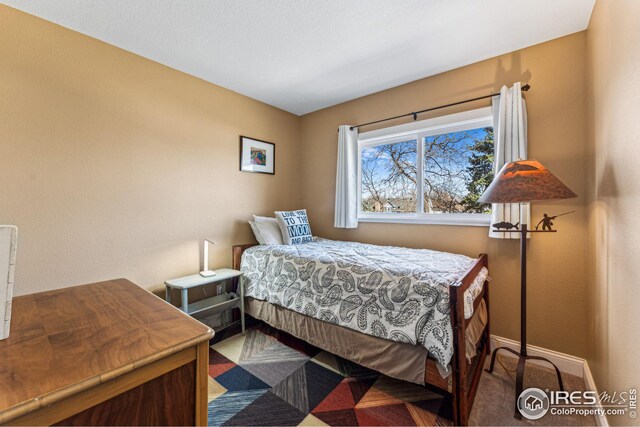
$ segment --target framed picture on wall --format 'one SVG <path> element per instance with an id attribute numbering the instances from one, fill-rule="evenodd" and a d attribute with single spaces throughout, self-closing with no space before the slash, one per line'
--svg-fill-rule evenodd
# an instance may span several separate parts
<path id="1" fill-rule="evenodd" d="M 275 144 L 257 139 L 244 136 L 240 136 L 240 170 L 246 172 L 275 174 Z"/>

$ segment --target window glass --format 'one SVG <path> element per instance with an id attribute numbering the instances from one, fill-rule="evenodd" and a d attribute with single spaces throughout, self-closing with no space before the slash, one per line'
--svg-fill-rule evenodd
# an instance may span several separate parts
<path id="1" fill-rule="evenodd" d="M 423 188 L 425 213 L 490 213 L 491 205 L 477 203 L 478 199 L 493 179 L 493 162 L 494 152 L 493 129 L 489 127 L 480 128 L 437 135 L 424 138 L 424 183 Z"/>
<path id="2" fill-rule="evenodd" d="M 417 206 L 416 200 L 417 188 L 416 182 L 417 172 L 417 139 L 363 148 L 361 154 L 361 208 L 362 212 L 401 213 L 415 213 Z"/>

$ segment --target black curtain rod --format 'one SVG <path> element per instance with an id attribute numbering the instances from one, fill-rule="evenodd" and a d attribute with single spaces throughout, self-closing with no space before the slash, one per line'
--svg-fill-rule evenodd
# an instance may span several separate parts
<path id="1" fill-rule="evenodd" d="M 351 126 L 350 130 L 383 122 L 397 119 L 405 117 L 413 116 L 413 121 L 417 120 L 417 115 L 420 114 L 436 110 L 471 102 L 493 97 L 501 94 L 499 92 L 492 94 L 483 96 L 470 99 L 448 104 L 430 108 L 418 111 L 383 119 L 362 124 Z M 530 88 L 530 84 L 526 84 L 520 89 L 524 92 L 527 92 Z"/>

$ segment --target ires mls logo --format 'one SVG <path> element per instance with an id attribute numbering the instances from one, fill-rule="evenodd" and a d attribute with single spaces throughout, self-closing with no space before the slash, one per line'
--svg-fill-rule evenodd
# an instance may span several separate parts
<path id="1" fill-rule="evenodd" d="M 605 391 L 599 394 L 595 391 L 588 390 L 564 391 L 543 391 L 537 388 L 530 388 L 523 391 L 518 398 L 517 405 L 518 410 L 526 419 L 535 420 L 541 418 L 549 412 L 553 415 L 572 415 L 595 416 L 623 415 L 626 413 L 632 419 L 637 418 L 637 392 L 635 388 L 627 391 L 609 393 Z"/>
<path id="2" fill-rule="evenodd" d="M 550 404 L 548 396 L 543 390 L 536 388 L 528 388 L 521 393 L 517 401 L 517 407 L 520 413 L 526 418 L 532 420 L 536 420 L 543 417 L 549 409 Z"/>
<path id="3" fill-rule="evenodd" d="M 551 391 L 551 405 L 585 405 L 594 406 L 598 404 L 598 396 L 596 391 L 575 391 L 571 392 L 565 391 Z"/>

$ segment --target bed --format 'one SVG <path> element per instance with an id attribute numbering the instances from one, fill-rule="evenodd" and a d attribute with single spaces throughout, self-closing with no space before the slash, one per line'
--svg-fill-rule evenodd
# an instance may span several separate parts
<path id="1" fill-rule="evenodd" d="M 420 384 L 429 384 L 452 396 L 454 423 L 467 424 L 484 361 L 489 350 L 489 301 L 487 256 L 483 254 L 476 259 L 460 255 L 421 249 L 411 249 L 314 238 L 313 242 L 302 245 L 239 245 L 233 247 L 233 267 L 242 270 L 248 314 L 325 350 L 390 376 Z"/>

